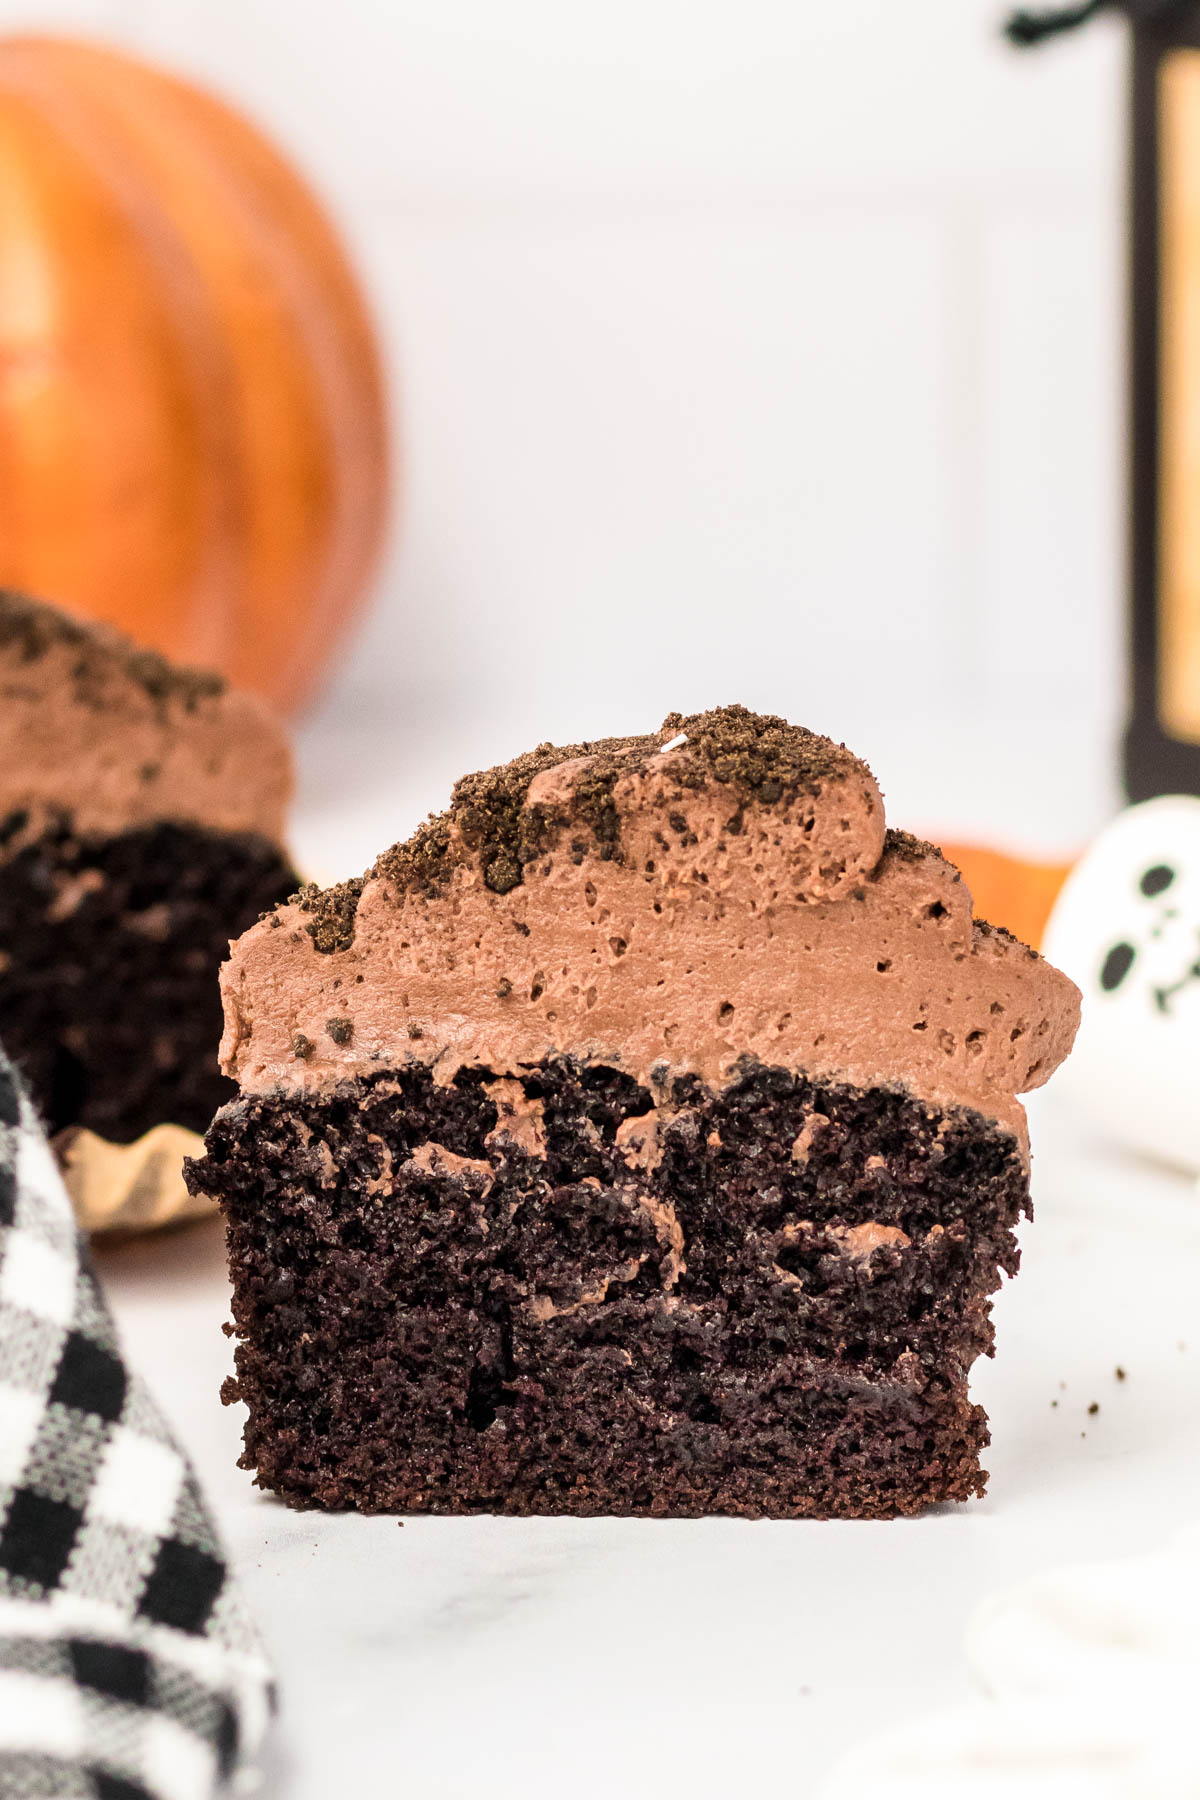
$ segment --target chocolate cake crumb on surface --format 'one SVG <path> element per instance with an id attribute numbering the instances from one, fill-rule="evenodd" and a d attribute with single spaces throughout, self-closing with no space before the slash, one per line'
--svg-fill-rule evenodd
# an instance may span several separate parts
<path id="1" fill-rule="evenodd" d="M 297 896 L 298 904 L 304 912 L 312 915 L 305 927 L 318 951 L 328 953 L 347 948 L 353 940 L 355 914 L 363 886 L 362 878 L 356 878 L 322 890 L 312 883 L 303 885 Z"/>
<path id="2" fill-rule="evenodd" d="M 237 1354 L 227 1398 L 247 1405 L 244 1465 L 294 1506 L 411 1511 L 887 1518 L 981 1493 L 987 1422 L 967 1390 L 972 1362 L 992 1350 L 991 1293 L 1019 1264 L 1015 1228 L 1029 1208 L 1027 1137 L 1017 1094 L 1045 1080 L 1069 1048 L 1079 1011 L 1075 988 L 1023 945 L 974 925 L 967 886 L 931 845 L 887 828 L 872 774 L 841 746 L 739 707 L 666 721 L 657 734 L 538 751 L 457 783 L 450 808 L 352 884 L 304 892 L 237 942 L 224 973 L 224 1066 L 241 1091 L 215 1118 L 188 1186 L 219 1201 L 227 1217 Z"/>

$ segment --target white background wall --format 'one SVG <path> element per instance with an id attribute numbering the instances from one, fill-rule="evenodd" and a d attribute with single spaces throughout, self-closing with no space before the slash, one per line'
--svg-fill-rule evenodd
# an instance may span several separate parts
<path id="1" fill-rule="evenodd" d="M 740 698 L 842 736 L 874 762 L 895 820 L 1055 849 L 1077 843 L 1113 803 L 1122 694 L 1122 203 L 1125 45 L 1115 20 L 1025 56 L 998 39 L 1006 0 L 240 0 L 0 0 L 3 24 L 90 29 L 205 79 L 251 110 L 300 159 L 346 225 L 390 348 L 403 449 L 401 525 L 373 614 L 304 735 L 305 819 L 323 814 L 320 858 L 350 869 L 443 798 L 452 775 L 538 742 L 648 727 L 666 712 Z"/>

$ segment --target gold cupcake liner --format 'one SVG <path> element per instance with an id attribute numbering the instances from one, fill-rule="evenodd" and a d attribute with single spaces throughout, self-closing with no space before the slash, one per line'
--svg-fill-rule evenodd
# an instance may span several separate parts
<path id="1" fill-rule="evenodd" d="M 203 1140 L 198 1134 L 171 1124 L 160 1124 L 130 1144 L 114 1144 L 84 1128 L 72 1128 L 57 1135 L 53 1147 L 80 1225 L 90 1233 L 149 1231 L 209 1215 L 216 1209 L 209 1200 L 193 1198 L 185 1188 L 182 1169 L 185 1158 L 203 1155 Z"/>

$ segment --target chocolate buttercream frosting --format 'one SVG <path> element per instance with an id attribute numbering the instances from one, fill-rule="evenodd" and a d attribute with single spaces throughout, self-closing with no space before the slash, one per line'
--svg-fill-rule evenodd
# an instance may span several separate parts
<path id="1" fill-rule="evenodd" d="M 109 835 L 167 820 L 230 832 L 252 832 L 279 843 L 292 784 L 291 755 L 281 726 L 258 699 L 230 688 L 214 673 L 181 668 L 137 646 L 109 627 L 80 621 L 55 608 L 0 590 L 0 822 L 23 821 L 21 829 L 9 829 L 4 840 L 9 853 L 53 822 L 65 820 L 81 835 Z"/>
<path id="2" fill-rule="evenodd" d="M 1080 1001 L 1073 983 L 1008 934 L 975 921 L 964 880 L 934 847 L 886 827 L 881 793 L 869 769 L 843 747 L 798 727 L 733 706 L 690 717 L 671 715 L 654 734 L 537 751 L 457 783 L 450 808 L 383 855 L 362 880 L 300 894 L 240 938 L 224 971 L 223 1067 L 248 1092 L 325 1090 L 356 1076 L 419 1061 L 446 1083 L 467 1066 L 503 1081 L 555 1054 L 624 1071 L 662 1097 L 681 1074 L 720 1088 L 750 1061 L 868 1085 L 902 1085 L 924 1099 L 971 1106 L 1023 1132 L 1017 1094 L 1043 1083 L 1071 1047 Z"/>

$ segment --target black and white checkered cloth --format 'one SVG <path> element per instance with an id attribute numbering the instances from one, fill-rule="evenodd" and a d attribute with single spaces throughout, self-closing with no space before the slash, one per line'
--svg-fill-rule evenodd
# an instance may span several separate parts
<path id="1" fill-rule="evenodd" d="M 267 1661 L 231 1576 L 189 1465 L 140 1380 L 128 1371 L 54 1161 L 27 1096 L 0 1050 L 0 1800 L 208 1800 L 220 1781 L 247 1770 L 273 1705 Z"/>

